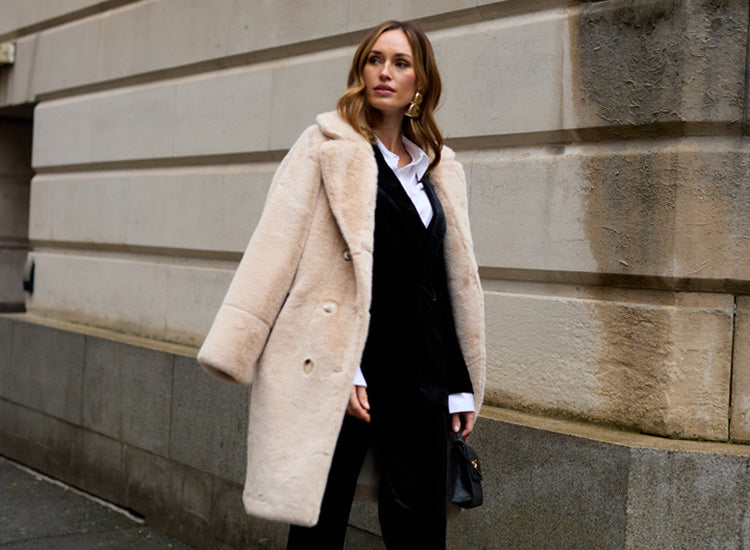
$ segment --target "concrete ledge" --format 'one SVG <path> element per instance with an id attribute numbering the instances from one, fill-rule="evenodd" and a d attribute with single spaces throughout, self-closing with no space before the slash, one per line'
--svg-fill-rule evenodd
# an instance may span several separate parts
<path id="1" fill-rule="evenodd" d="M 144 514 L 147 521 L 196 546 L 225 549 L 258 545 L 268 548 L 284 548 L 287 526 L 248 518 L 242 509 L 238 467 L 243 463 L 245 390 L 209 378 L 189 356 L 115 340 L 82 328 L 76 332 L 44 326 L 28 315 L 4 315 L 0 317 L 0 345 L 11 341 L 18 345 L 43 351 L 12 356 L 5 345 L 0 346 L 0 374 L 15 385 L 0 384 L 0 453 L 67 482 Z M 750 534 L 745 527 L 750 519 L 750 446 L 671 440 L 580 423 L 549 419 L 485 406 L 472 442 L 480 454 L 484 472 L 485 506 L 463 513 L 449 525 L 450 548 L 553 548 L 742 547 L 750 544 Z M 84 411 L 82 420 L 24 396 L 24 391 L 53 356 L 42 350 L 60 349 L 97 350 L 85 359 L 84 388 L 76 409 Z M 373 504 L 357 504 L 352 515 L 347 548 L 381 548 Z M 156 376 L 149 379 L 150 389 L 123 388 L 99 375 L 108 364 L 114 377 L 136 364 Z M 159 441 L 165 414 L 149 395 L 162 389 L 171 406 L 168 440 Z M 144 416 L 142 432 L 131 432 L 114 420 L 136 410 Z M 53 404 L 70 395 L 64 384 L 48 384 L 44 393 Z M 86 411 L 108 400 L 108 412 L 96 422 Z M 169 368 L 178 384 L 169 392 L 170 378 L 161 381 L 159 372 Z M 63 355 L 54 360 L 59 367 L 81 364 Z M 89 371 L 92 360 L 102 365 Z"/>

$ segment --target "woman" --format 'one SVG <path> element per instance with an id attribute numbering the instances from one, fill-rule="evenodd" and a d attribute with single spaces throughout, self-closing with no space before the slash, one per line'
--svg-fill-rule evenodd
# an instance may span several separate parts
<path id="1" fill-rule="evenodd" d="M 368 447 L 372 445 L 380 471 L 379 515 L 384 539 L 388 548 L 445 547 L 445 485 L 448 430 L 469 436 L 483 395 L 485 358 L 482 293 L 468 225 L 466 185 L 461 167 L 443 141 L 432 116 L 442 90 L 432 48 L 424 33 L 412 24 L 389 21 L 370 31 L 357 48 L 349 75 L 349 87 L 338 102 L 338 112 L 319 115 L 316 124 L 306 130 L 282 162 L 274 178 L 262 216 L 198 358 L 208 371 L 243 384 L 253 383 L 248 441 L 248 465 L 243 500 L 248 513 L 294 524 L 290 531 L 289 548 L 341 548 L 356 481 Z"/>

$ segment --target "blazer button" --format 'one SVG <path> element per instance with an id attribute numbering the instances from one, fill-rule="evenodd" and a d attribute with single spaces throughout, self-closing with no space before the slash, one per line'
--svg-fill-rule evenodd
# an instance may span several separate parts
<path id="1" fill-rule="evenodd" d="M 343 257 L 345 261 L 351 261 L 352 259 L 352 257 L 350 252 L 348 249 L 343 252 Z"/>
<path id="2" fill-rule="evenodd" d="M 323 311 L 327 313 L 335 313 L 337 310 L 337 306 L 336 302 L 332 301 L 326 301 L 323 305 Z"/>
<path id="3" fill-rule="evenodd" d="M 314 366 L 314 362 L 310 359 L 309 358 L 304 360 L 303 369 L 306 374 L 310 374 L 312 371 Z"/>

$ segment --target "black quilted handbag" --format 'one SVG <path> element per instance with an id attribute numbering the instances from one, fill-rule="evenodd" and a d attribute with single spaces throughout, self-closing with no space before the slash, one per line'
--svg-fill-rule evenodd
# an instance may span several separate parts
<path id="1" fill-rule="evenodd" d="M 465 443 L 459 433 L 452 442 L 450 450 L 449 475 L 449 501 L 463 508 L 473 508 L 479 506 L 483 503 L 483 496 L 481 483 L 482 475 L 478 457 L 475 451 Z"/>

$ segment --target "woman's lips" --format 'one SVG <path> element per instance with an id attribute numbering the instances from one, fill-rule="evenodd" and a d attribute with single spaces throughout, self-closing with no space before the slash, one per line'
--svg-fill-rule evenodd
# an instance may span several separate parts
<path id="1" fill-rule="evenodd" d="M 396 92 L 394 90 L 388 86 L 380 85 L 376 86 L 373 90 L 376 95 L 390 95 Z"/>

